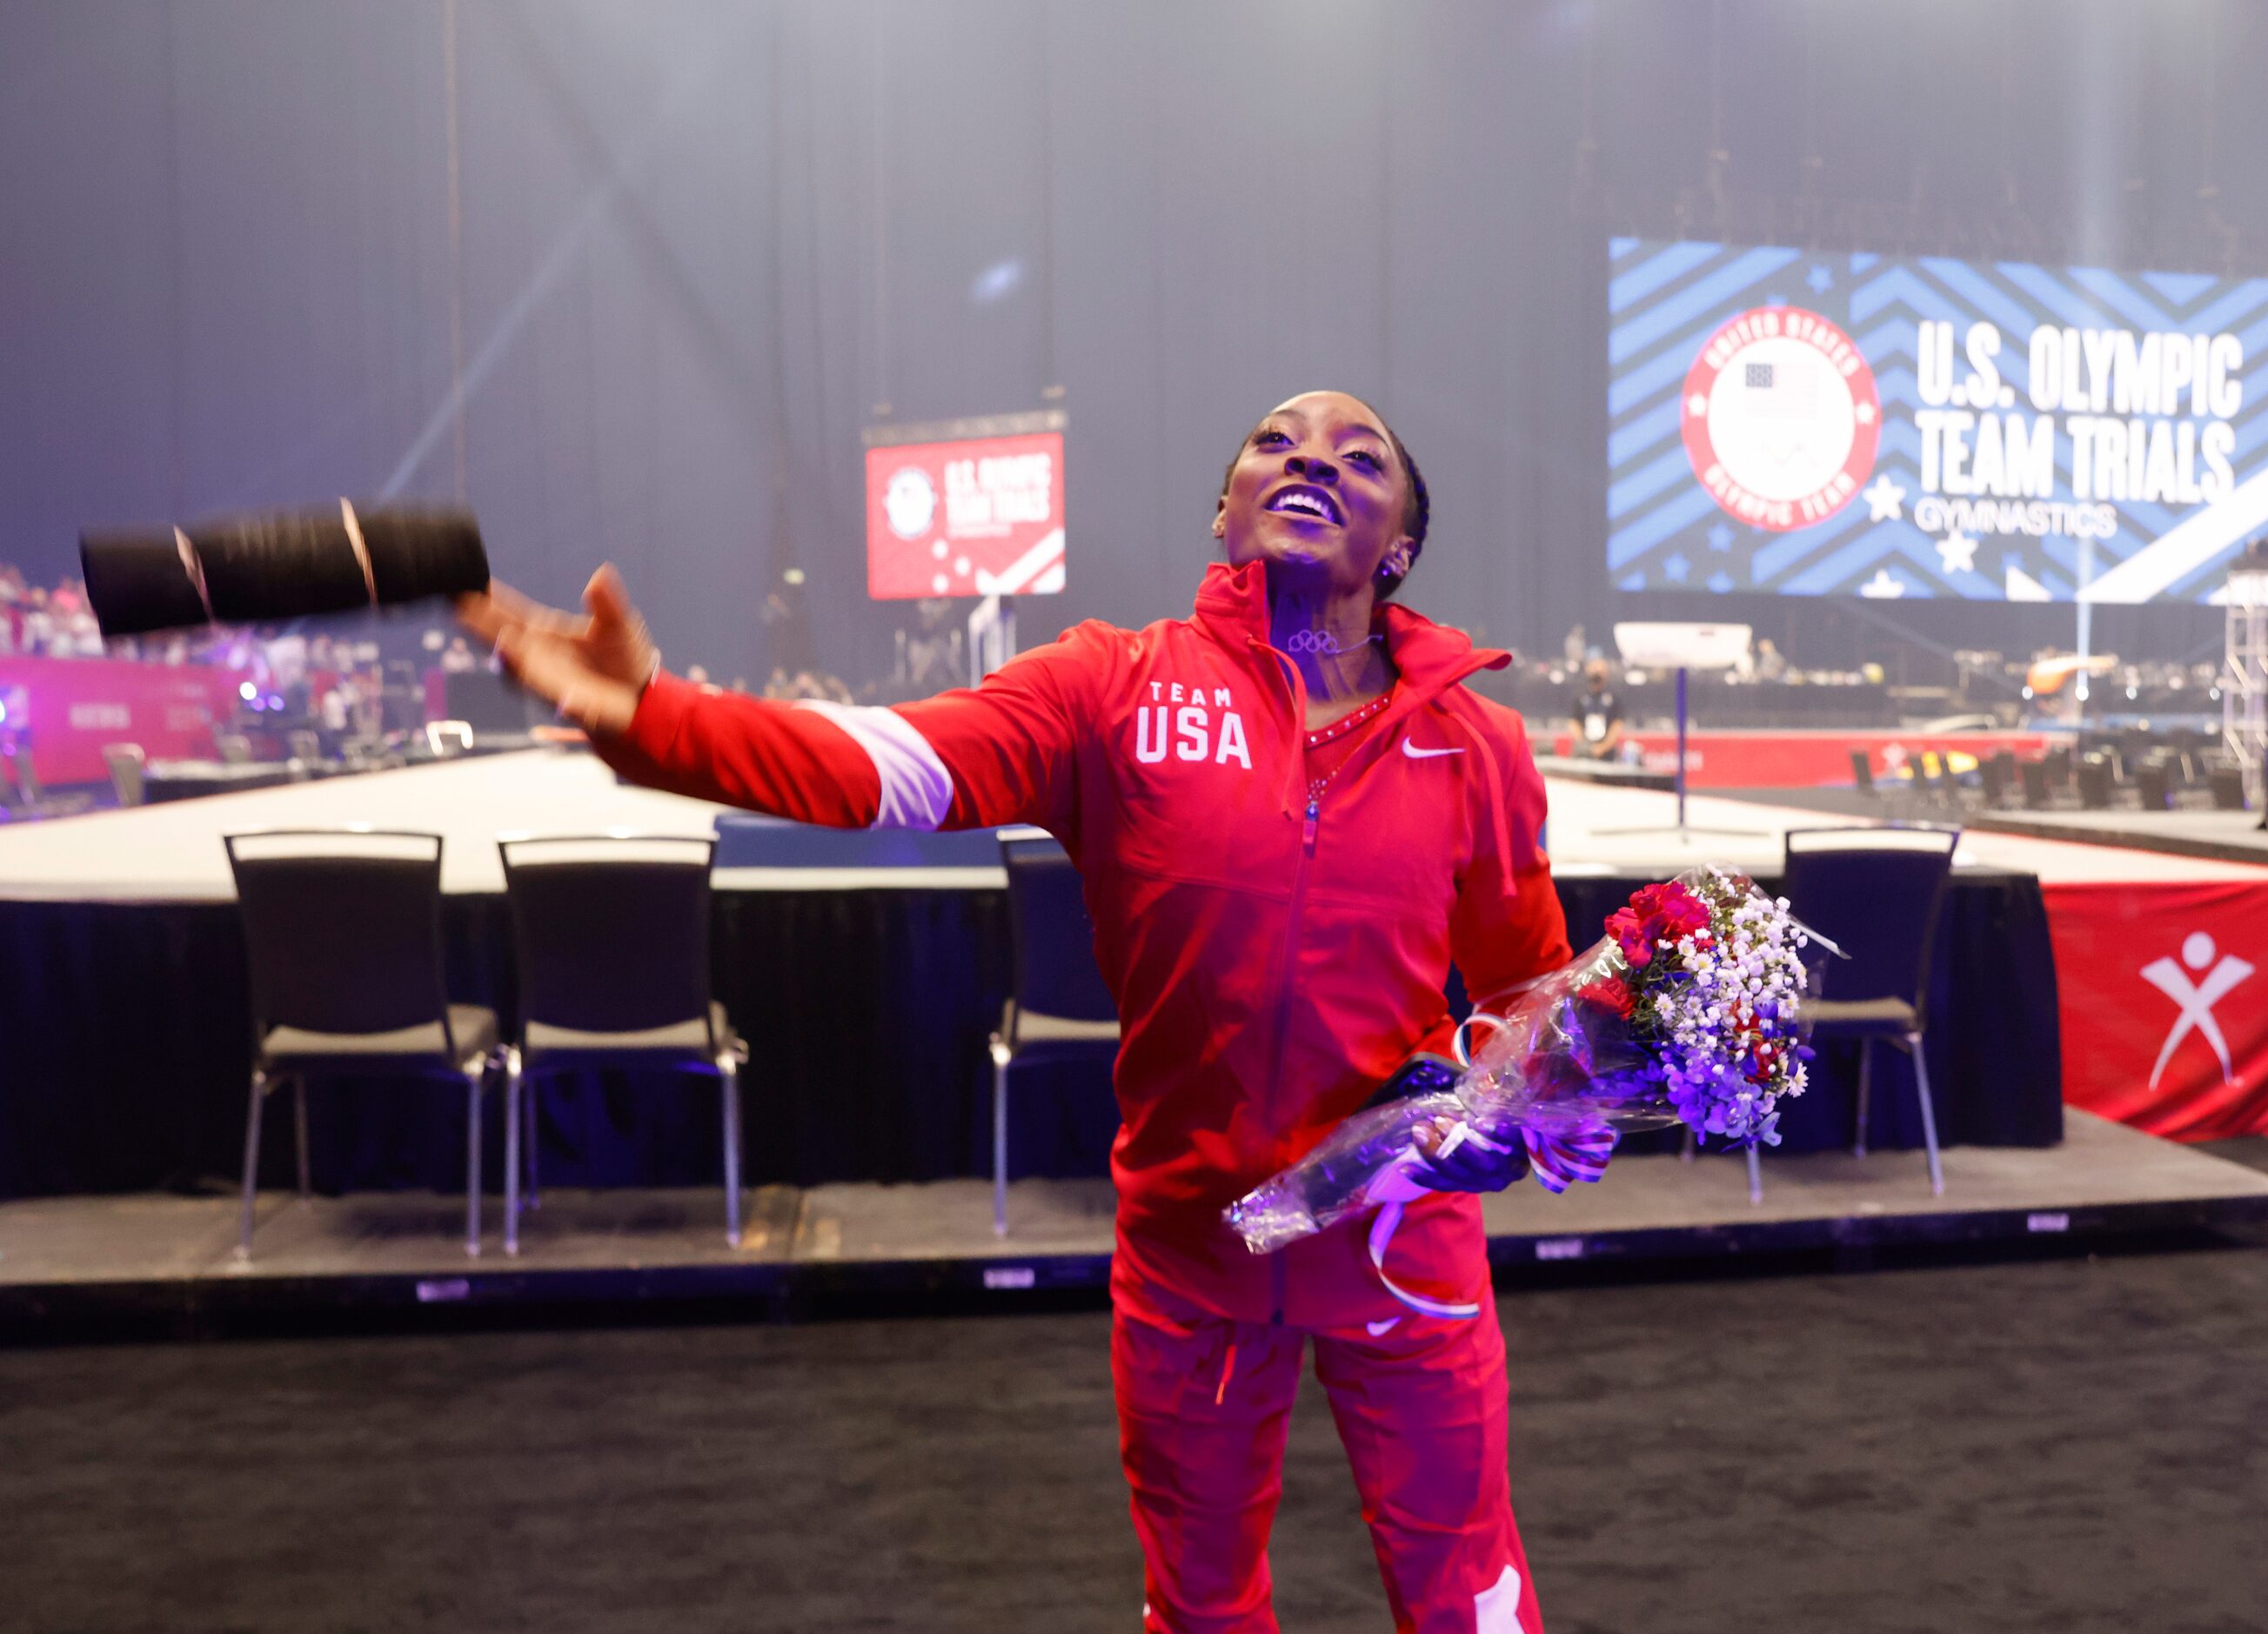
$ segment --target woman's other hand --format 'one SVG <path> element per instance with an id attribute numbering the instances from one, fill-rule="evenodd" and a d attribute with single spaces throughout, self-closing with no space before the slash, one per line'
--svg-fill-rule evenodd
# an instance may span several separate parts
<path id="1" fill-rule="evenodd" d="M 1413 1143 L 1424 1160 L 1410 1167 L 1410 1179 L 1419 1185 L 1436 1191 L 1492 1192 L 1505 1189 L 1526 1175 L 1529 1167 L 1528 1152 L 1516 1137 L 1499 1143 L 1487 1138 L 1468 1127 L 1462 1137 L 1456 1137 L 1457 1120 L 1442 1116 L 1416 1130 Z"/>
<path id="2" fill-rule="evenodd" d="M 1418 1130 L 1413 1141 L 1424 1161 L 1411 1167 L 1410 1178 L 1432 1190 L 1485 1192 L 1503 1190 L 1533 1171 L 1539 1183 L 1553 1193 L 1564 1192 L 1572 1183 L 1594 1183 L 1603 1176 L 1617 1137 L 1604 1130 L 1559 1137 L 1546 1136 L 1523 1128 L 1502 1143 L 1484 1142 L 1469 1130 L 1462 1139 L 1454 1138 L 1457 1121 L 1444 1117 Z"/>
<path id="3" fill-rule="evenodd" d="M 486 592 L 458 598 L 455 611 L 467 629 L 491 644 L 507 673 L 553 705 L 559 713 L 596 735 L 614 736 L 629 728 L 644 688 L 659 667 L 659 656 L 644 621 L 631 606 L 618 572 L 608 563 L 594 572 L 584 593 L 585 616 L 577 617 L 535 603 L 497 580 Z"/>

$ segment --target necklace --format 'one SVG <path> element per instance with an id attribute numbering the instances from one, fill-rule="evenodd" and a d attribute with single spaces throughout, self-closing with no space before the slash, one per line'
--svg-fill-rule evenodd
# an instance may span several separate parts
<path id="1" fill-rule="evenodd" d="M 1334 633 L 1327 630 L 1299 630 L 1292 633 L 1286 640 L 1286 649 L 1292 653 L 1329 657 L 1354 651 L 1366 645 L 1382 640 L 1382 632 L 1374 631 L 1359 641 L 1342 644 Z"/>
<path id="2" fill-rule="evenodd" d="M 1390 687 L 1385 694 L 1330 725 L 1306 734 L 1306 747 L 1311 750 L 1339 738 L 1383 711 L 1391 703 L 1395 690 Z M 1309 779 L 1302 833 L 1302 845 L 1311 852 L 1315 843 L 1322 797 L 1346 762 L 1344 758 L 1327 773 Z"/>
<path id="3" fill-rule="evenodd" d="M 1305 742 L 1308 748 L 1319 747 L 1345 734 L 1380 713 L 1388 706 L 1395 694 L 1390 686 L 1386 693 L 1326 727 L 1313 730 L 1306 733 Z"/>

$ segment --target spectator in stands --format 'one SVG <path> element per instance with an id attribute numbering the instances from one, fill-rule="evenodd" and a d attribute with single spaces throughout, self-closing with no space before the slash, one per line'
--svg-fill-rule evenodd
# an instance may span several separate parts
<path id="1" fill-rule="evenodd" d="M 481 662 L 472 652 L 464 637 L 460 636 L 451 640 L 441 655 L 440 666 L 445 673 L 464 673 L 478 669 Z"/>
<path id="2" fill-rule="evenodd" d="M 1609 668 L 1604 659 L 1594 659 L 1586 666 L 1586 688 L 1576 693 L 1570 707 L 1576 756 L 1607 761 L 1616 757 L 1624 738 L 1624 710 L 1618 697 L 1608 688 Z"/>

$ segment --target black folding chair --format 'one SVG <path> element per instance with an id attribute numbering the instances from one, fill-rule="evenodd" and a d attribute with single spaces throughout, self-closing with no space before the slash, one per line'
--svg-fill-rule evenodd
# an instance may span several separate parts
<path id="1" fill-rule="evenodd" d="M 516 839 L 499 842 L 515 941 L 522 1019 L 518 1040 L 503 1051 L 506 1074 L 505 1252 L 518 1254 L 523 1136 L 534 1127 L 537 1083 L 543 1075 L 608 1067 L 714 1073 L 721 1084 L 727 1243 L 738 1247 L 741 1238 L 740 1069 L 749 1055 L 713 994 L 709 935 L 713 840 L 703 837 L 608 835 Z M 534 1145 L 528 1141 L 530 1190 L 534 1189 Z"/>
<path id="2" fill-rule="evenodd" d="M 1007 1094 L 1011 1068 L 1115 1057 L 1121 1033 L 1116 1001 L 1102 981 L 1093 951 L 1094 930 L 1083 901 L 1080 878 L 1067 855 L 1055 839 L 1035 831 L 1006 830 L 999 836 L 1010 898 L 1013 985 L 998 1031 L 992 1034 L 994 1230 L 1006 1235 Z"/>
<path id="3" fill-rule="evenodd" d="M 1929 962 L 1942 894 L 1960 835 L 1958 828 L 1914 827 L 1791 830 L 1786 835 L 1783 890 L 1795 917 L 1841 947 L 1848 958 L 1827 960 L 1821 995 L 1809 1007 L 1813 1038 L 1852 1037 L 1860 1042 L 1854 1156 L 1865 1157 L 1870 1108 L 1872 1049 L 1878 1041 L 1904 1049 L 1912 1059 L 1933 1195 L 1942 1195 L 1943 1181 L 1924 1044 Z M 1751 1170 L 1752 1190 L 1761 1189 L 1756 1170 Z"/>
<path id="4" fill-rule="evenodd" d="M 250 1259 L 263 1103 L 270 1090 L 287 1078 L 293 1086 L 298 1189 L 311 1193 L 306 1088 L 309 1078 L 389 1071 L 463 1079 L 468 1088 L 466 1253 L 480 1252 L 481 1101 L 499 1035 L 493 1011 L 446 1001 L 440 927 L 440 835 L 390 832 L 292 830 L 225 836 L 248 946 L 255 1046 L 246 1135 L 238 1258 Z"/>
<path id="5" fill-rule="evenodd" d="M 2113 784 L 2112 768 L 2107 756 L 2090 754 L 2077 763 L 2075 773 L 2081 809 L 2100 810 L 2110 808 Z"/>
<path id="6" fill-rule="evenodd" d="M 2047 767 L 2044 762 L 2037 760 L 2025 760 L 2019 762 L 2017 769 L 2022 792 L 2023 805 L 2029 809 L 2047 809 L 2051 804 Z"/>

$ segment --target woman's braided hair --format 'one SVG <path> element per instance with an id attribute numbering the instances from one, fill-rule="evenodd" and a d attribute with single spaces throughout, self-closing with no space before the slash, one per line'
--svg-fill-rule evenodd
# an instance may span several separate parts
<path id="1" fill-rule="evenodd" d="M 1383 602 L 1397 592 L 1410 570 L 1413 570 L 1423 551 L 1430 523 L 1430 493 L 1421 471 L 1396 432 L 1381 414 L 1378 418 L 1408 479 L 1402 531 L 1410 539 L 1410 568 L 1399 576 L 1381 580 L 1375 599 Z M 1242 451 L 1241 445 L 1226 468 L 1220 492 L 1226 495 Z"/>

